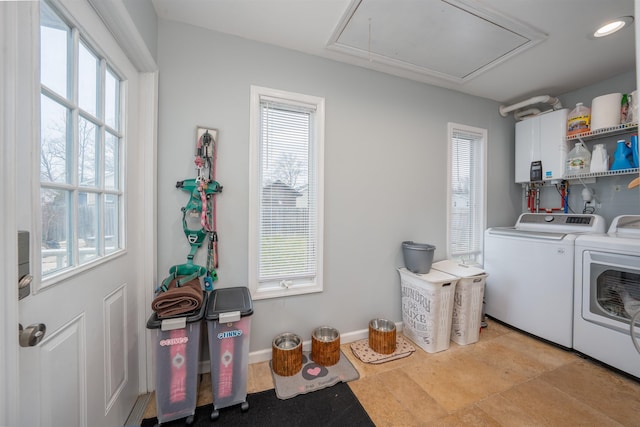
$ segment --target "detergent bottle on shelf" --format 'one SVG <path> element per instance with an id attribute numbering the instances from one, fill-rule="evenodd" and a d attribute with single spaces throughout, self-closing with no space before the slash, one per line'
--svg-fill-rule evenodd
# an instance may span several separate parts
<path id="1" fill-rule="evenodd" d="M 619 140 L 617 143 L 617 148 L 614 154 L 614 160 L 610 170 L 616 170 L 629 169 L 633 168 L 633 156 L 631 148 L 627 144 L 625 140 Z"/>
<path id="2" fill-rule="evenodd" d="M 565 175 L 572 175 L 586 173 L 590 172 L 591 154 L 582 142 L 576 142 L 574 148 L 568 153 L 565 171 Z"/>
<path id="3" fill-rule="evenodd" d="M 583 105 L 583 103 L 577 103 L 575 108 L 569 113 L 567 123 L 567 135 L 571 136 L 590 131 L 591 113 L 591 109 Z"/>

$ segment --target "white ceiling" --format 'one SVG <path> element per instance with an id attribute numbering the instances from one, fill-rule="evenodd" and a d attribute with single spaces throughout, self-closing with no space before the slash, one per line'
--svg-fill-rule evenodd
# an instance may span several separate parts
<path id="1" fill-rule="evenodd" d="M 554 96 L 584 87 L 635 69 L 635 24 L 609 37 L 595 40 L 589 36 L 598 25 L 618 17 L 634 15 L 634 0 L 151 0 L 160 19 L 176 21 L 295 50 L 506 103 L 515 103 L 536 95 Z"/>

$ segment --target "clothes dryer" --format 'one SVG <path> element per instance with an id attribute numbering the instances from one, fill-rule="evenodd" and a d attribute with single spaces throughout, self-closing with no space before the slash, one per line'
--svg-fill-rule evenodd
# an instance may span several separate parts
<path id="1" fill-rule="evenodd" d="M 579 236 L 576 240 L 574 310 L 574 349 L 604 363 L 634 376 L 640 379 L 640 322 L 636 323 L 633 340 L 631 333 L 631 319 L 640 309 L 640 215 L 621 215 L 613 220 L 607 234 Z"/>

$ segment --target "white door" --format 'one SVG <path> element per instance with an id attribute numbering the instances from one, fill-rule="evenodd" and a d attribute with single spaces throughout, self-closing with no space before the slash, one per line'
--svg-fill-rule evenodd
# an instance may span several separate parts
<path id="1" fill-rule="evenodd" d="M 46 101 L 41 101 L 40 75 L 36 72 L 40 61 L 39 2 L 18 2 L 16 15 L 20 22 L 15 28 L 22 49 L 18 61 L 29 69 L 18 70 L 16 78 L 16 106 L 27 114 L 17 118 L 16 133 L 26 129 L 16 140 L 16 184 L 15 205 L 4 205 L 4 209 L 16 209 L 16 228 L 30 231 L 32 284 L 30 295 L 17 303 L 18 320 L 22 326 L 46 324 L 45 336 L 36 346 L 19 348 L 19 412 L 17 426 L 120 426 L 125 421 L 140 392 L 146 390 L 140 359 L 144 352 L 144 329 L 140 300 L 144 298 L 143 241 L 145 208 L 142 204 L 142 146 L 139 129 L 139 75 L 86 0 L 60 0 L 53 2 L 52 11 L 61 19 L 58 26 L 53 15 L 48 17 L 50 26 L 43 34 L 43 73 L 49 73 Z M 65 156 L 40 148 L 39 133 L 67 141 Z M 65 74 L 56 68 L 55 58 L 66 54 L 55 43 L 61 36 L 73 62 L 81 64 Z M 43 163 L 57 171 L 43 180 L 52 185 L 40 187 Z M 96 99 L 83 106 L 83 91 L 92 91 L 91 85 L 97 88 Z M 122 111 L 115 120 L 104 112 Z M 65 229 L 56 234 L 50 231 L 52 225 Z M 69 91 L 55 87 L 58 83 L 71 86 Z M 57 119 L 63 123 L 52 132 L 51 127 Z M 15 240 L 3 244 L 8 253 Z M 77 149 L 86 142 L 94 149 Z M 69 178 L 51 177 L 62 172 Z"/>

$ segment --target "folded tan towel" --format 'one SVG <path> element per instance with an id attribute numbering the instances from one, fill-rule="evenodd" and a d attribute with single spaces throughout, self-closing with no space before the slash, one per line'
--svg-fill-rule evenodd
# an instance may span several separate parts
<path id="1" fill-rule="evenodd" d="M 156 296 L 152 302 L 152 308 L 157 314 L 158 318 L 175 316 L 193 311 L 201 307 L 203 300 L 203 293 L 199 278 L 193 279 L 176 288 L 176 282 L 185 276 L 179 276 L 170 281 L 166 291 Z"/>

